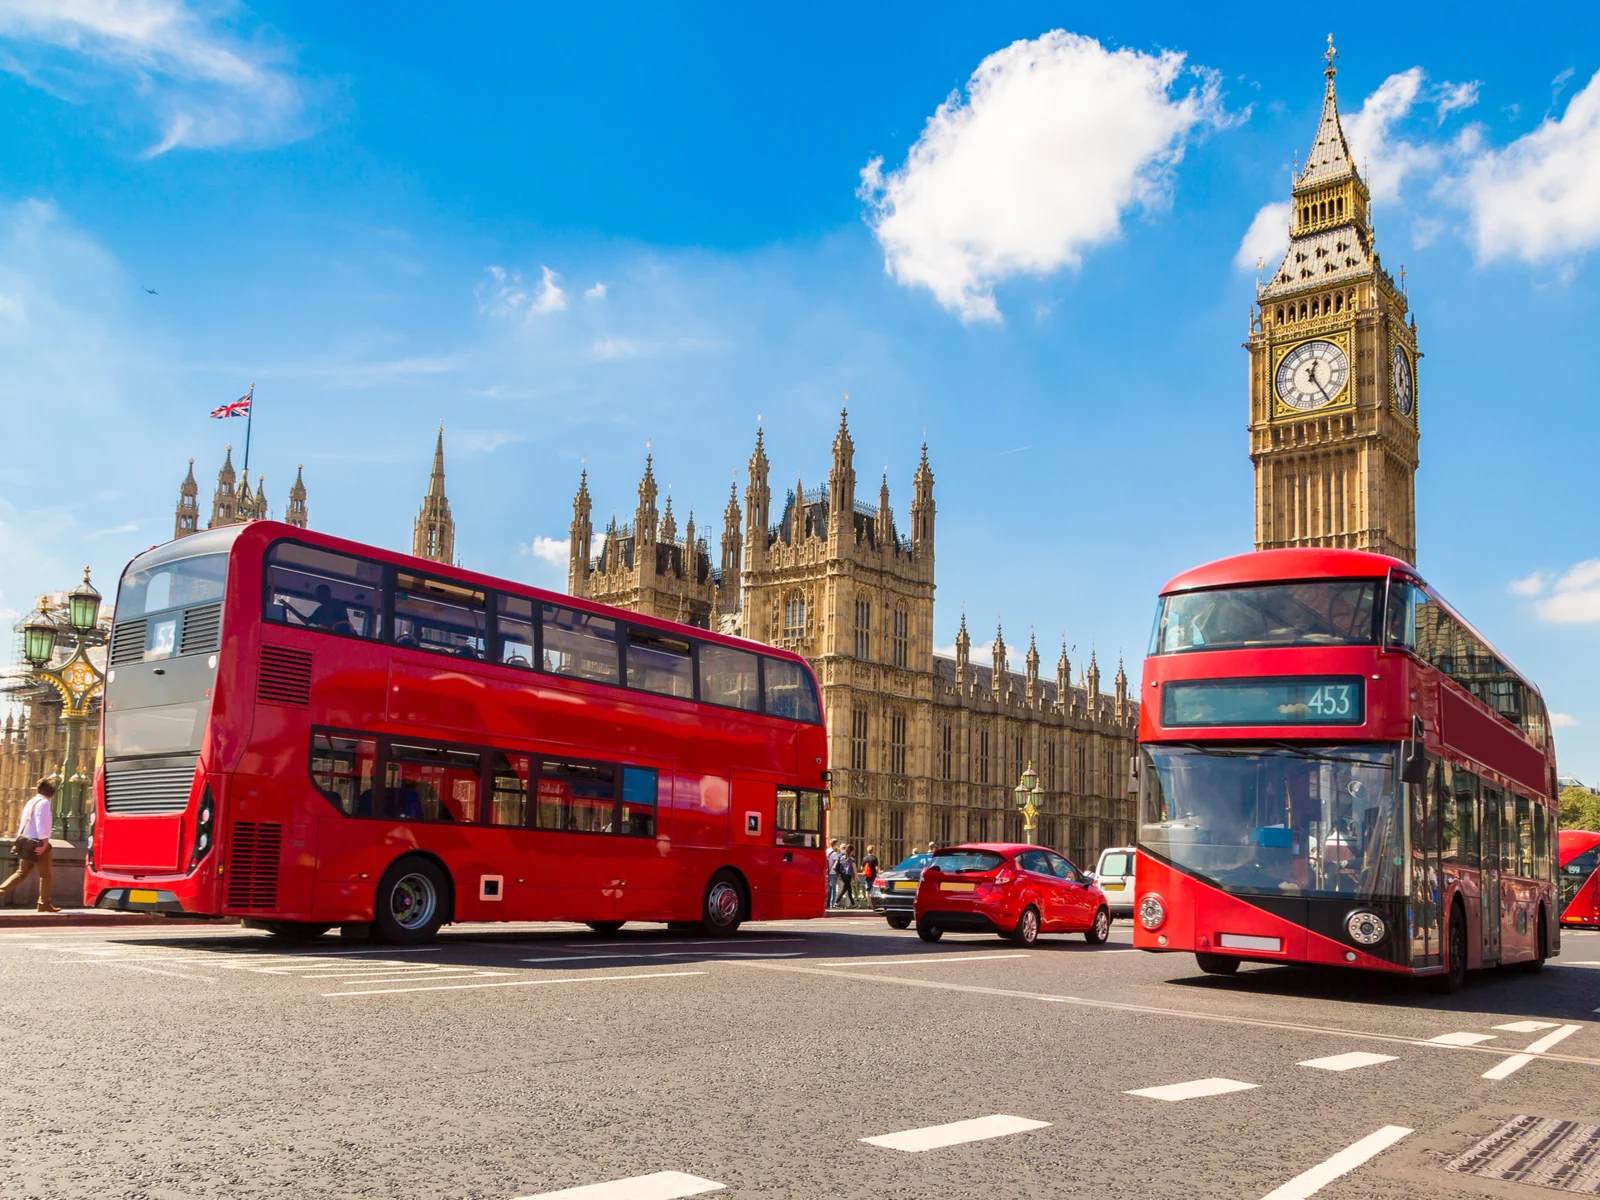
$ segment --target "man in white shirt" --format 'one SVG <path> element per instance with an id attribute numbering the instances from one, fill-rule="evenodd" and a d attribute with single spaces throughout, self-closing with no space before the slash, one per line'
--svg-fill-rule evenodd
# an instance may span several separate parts
<path id="1" fill-rule="evenodd" d="M 52 800 L 57 787 L 50 779 L 42 779 L 38 786 L 38 792 L 25 804 L 13 848 L 19 860 L 17 870 L 0 885 L 0 903 L 37 868 L 39 874 L 40 888 L 37 909 L 41 912 L 57 912 L 62 911 L 50 901 L 53 888 L 53 863 L 50 839 L 53 823 Z"/>

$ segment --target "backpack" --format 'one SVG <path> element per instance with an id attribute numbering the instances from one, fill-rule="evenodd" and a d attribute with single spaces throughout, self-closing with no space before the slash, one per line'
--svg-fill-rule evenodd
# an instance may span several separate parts
<path id="1" fill-rule="evenodd" d="M 854 874 L 855 865 L 852 859 L 846 855 L 841 855 L 838 865 L 838 873 L 841 878 L 848 879 L 852 878 Z"/>

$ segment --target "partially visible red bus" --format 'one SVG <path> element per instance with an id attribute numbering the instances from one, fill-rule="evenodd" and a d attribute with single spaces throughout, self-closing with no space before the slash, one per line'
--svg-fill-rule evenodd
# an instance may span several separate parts
<path id="1" fill-rule="evenodd" d="M 318 936 L 333 925 L 364 925 L 389 941 L 424 941 L 445 921 L 576 920 L 608 932 L 631 920 L 701 923 L 711 935 L 732 934 L 743 920 L 809 917 L 823 913 L 827 746 L 815 678 L 799 655 L 267 521 L 194 534 L 143 553 L 127 566 L 118 589 L 106 684 L 103 739 L 85 902 L 103 908 L 250 917 L 286 937 Z"/>
<path id="2" fill-rule="evenodd" d="M 1134 944 L 1144 949 L 1194 952 L 1202 971 L 1231 975 L 1243 960 L 1318 963 L 1435 976 L 1446 991 L 1459 990 L 1469 969 L 1517 962 L 1536 966 L 1560 951 L 1555 891 L 1557 820 L 1554 749 L 1541 695 L 1402 560 L 1340 549 L 1285 549 L 1227 558 L 1178 576 L 1163 589 L 1142 685 L 1138 779 L 1141 807 Z"/>
<path id="3" fill-rule="evenodd" d="M 1559 836 L 1560 924 L 1564 926 L 1595 929 L 1600 927 L 1600 833 L 1584 830 L 1561 830 Z"/>

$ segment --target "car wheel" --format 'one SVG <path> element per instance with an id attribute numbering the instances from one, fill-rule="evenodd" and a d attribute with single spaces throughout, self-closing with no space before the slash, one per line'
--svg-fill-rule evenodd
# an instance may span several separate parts
<path id="1" fill-rule="evenodd" d="M 1449 922 L 1447 958 L 1444 971 L 1441 975 L 1433 977 L 1433 988 L 1438 994 L 1451 995 L 1457 994 L 1464 989 L 1467 977 L 1468 951 L 1467 933 L 1464 908 L 1458 903 L 1451 906 Z"/>
<path id="2" fill-rule="evenodd" d="M 897 930 L 903 930 L 908 928 L 911 924 L 912 917 L 908 914 L 902 914 L 896 913 L 887 915 L 887 922 L 890 927 Z"/>
<path id="3" fill-rule="evenodd" d="M 1085 941 L 1092 945 L 1102 944 L 1106 942 L 1110 933 L 1111 921 L 1110 914 L 1104 906 L 1097 910 L 1091 927 L 1084 932 Z"/>
<path id="4" fill-rule="evenodd" d="M 1040 931 L 1040 919 L 1038 909 L 1030 904 L 1020 915 L 1015 928 L 1010 935 L 1010 939 L 1023 946 L 1031 946 L 1036 942 Z"/>
<path id="5" fill-rule="evenodd" d="M 624 926 L 625 922 L 620 920 L 614 921 L 609 920 L 605 921 L 590 921 L 585 923 L 591 930 L 598 934 L 614 934 Z"/>
<path id="6" fill-rule="evenodd" d="M 1241 960 L 1228 956 L 1223 956 L 1202 952 L 1196 952 L 1195 956 L 1197 964 L 1202 971 L 1208 974 L 1223 976 L 1232 976 L 1237 974 Z"/>
<path id="7" fill-rule="evenodd" d="M 937 942 L 941 939 L 943 932 L 938 926 L 919 922 L 917 926 L 917 932 L 920 939 L 926 942 L 932 943 Z"/>
<path id="8" fill-rule="evenodd" d="M 417 944 L 432 940 L 443 922 L 448 884 L 442 872 L 433 862 L 417 857 L 406 857 L 393 863 L 380 879 L 376 892 L 374 910 L 374 929 L 381 941 L 397 944 Z"/>
<path id="9" fill-rule="evenodd" d="M 708 883 L 703 902 L 702 930 L 710 937 L 730 937 L 735 934 L 744 918 L 745 902 L 742 884 L 734 872 L 724 869 L 715 873 Z"/>
<path id="10" fill-rule="evenodd" d="M 272 921 L 265 924 L 267 931 L 276 939 L 295 942 L 310 942 L 319 939 L 331 928 L 331 924 L 293 921 Z"/>

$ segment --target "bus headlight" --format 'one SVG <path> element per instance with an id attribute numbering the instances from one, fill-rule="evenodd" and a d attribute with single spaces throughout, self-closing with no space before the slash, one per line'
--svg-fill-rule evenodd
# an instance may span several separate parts
<path id="1" fill-rule="evenodd" d="M 1373 946 L 1382 941 L 1386 933 L 1386 924 L 1380 915 L 1366 910 L 1358 910 L 1348 916 L 1346 924 L 1347 931 L 1352 940 L 1363 946 Z"/>
<path id="2" fill-rule="evenodd" d="M 1138 906 L 1138 914 L 1141 925 L 1147 930 L 1154 931 L 1163 925 L 1166 918 L 1165 904 L 1156 893 L 1147 893 L 1141 899 Z"/>

